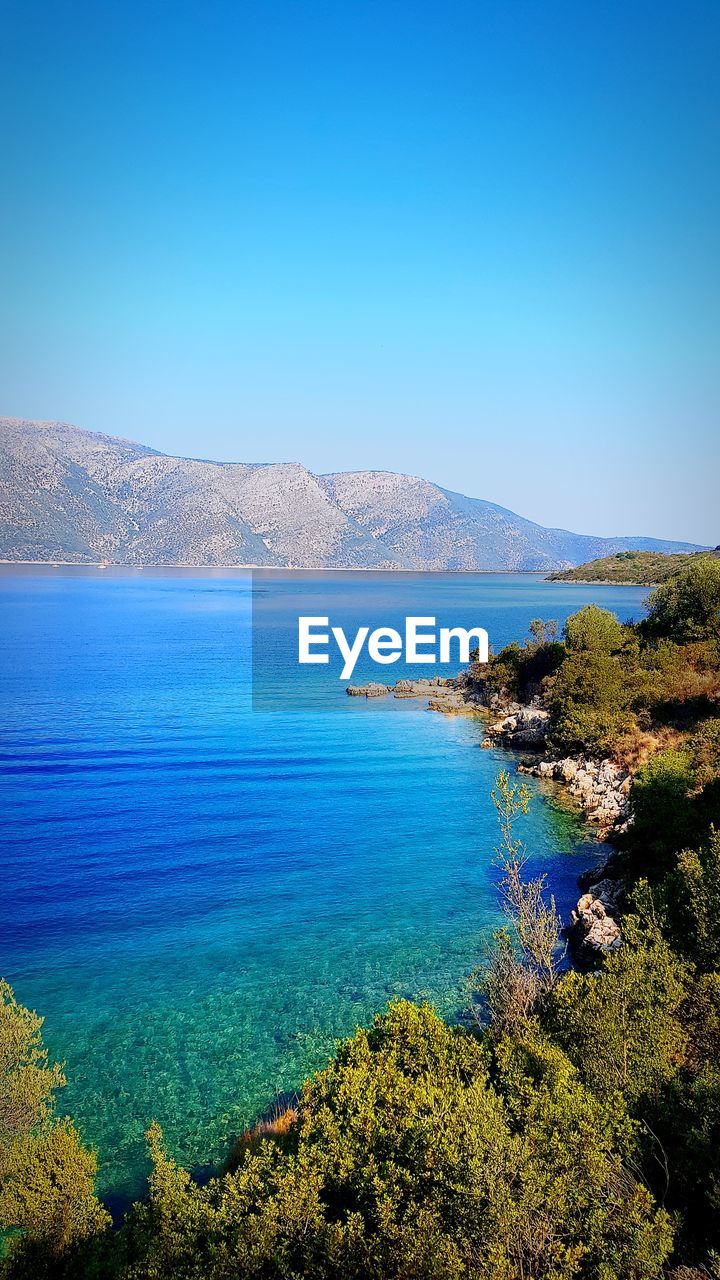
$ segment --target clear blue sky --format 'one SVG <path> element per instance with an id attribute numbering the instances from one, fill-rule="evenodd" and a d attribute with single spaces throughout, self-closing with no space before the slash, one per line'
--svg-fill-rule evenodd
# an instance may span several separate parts
<path id="1" fill-rule="evenodd" d="M 5 0 L 1 10 L 3 40 L 0 413 L 64 419 L 92 429 L 129 435 L 169 452 L 247 461 L 298 459 L 317 471 L 379 468 L 411 471 L 542 521 L 594 533 L 642 533 L 720 543 L 720 163 L 720 3 L 548 0 L 258 2 Z"/>

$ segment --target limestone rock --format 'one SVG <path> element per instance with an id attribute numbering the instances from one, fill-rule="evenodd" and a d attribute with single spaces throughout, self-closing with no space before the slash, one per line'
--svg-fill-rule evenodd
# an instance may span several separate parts
<path id="1" fill-rule="evenodd" d="M 700 550 L 688 544 L 659 543 L 643 538 L 602 539 L 542 527 L 488 501 L 456 494 L 415 476 L 376 471 L 317 476 L 299 463 L 223 463 L 168 456 L 133 441 L 86 431 L 67 423 L 0 418 L 0 559 L 93 563 L 104 559 L 121 564 L 173 564 L 359 568 L 546 570 L 562 568 L 623 549 Z"/>
<path id="2" fill-rule="evenodd" d="M 597 966 L 603 958 L 617 950 L 622 943 L 622 933 L 617 919 L 618 909 L 619 883 L 608 878 L 603 878 L 588 889 L 579 899 L 570 919 L 566 932 L 575 959 L 579 966 L 589 968 Z"/>
<path id="3" fill-rule="evenodd" d="M 349 685 L 346 689 L 347 695 L 357 697 L 363 696 L 367 698 L 374 697 L 379 697 L 388 695 L 391 691 L 392 686 L 385 685 L 377 682 L 370 682 L 364 685 L 356 686 Z"/>
<path id="4" fill-rule="evenodd" d="M 627 829 L 629 814 L 629 795 L 631 783 L 631 773 L 610 759 L 599 760 L 587 756 L 579 755 L 560 759 L 523 762 L 519 767 L 521 772 L 560 782 L 585 812 L 587 820 L 599 828 L 599 835 L 617 835 Z"/>
<path id="5" fill-rule="evenodd" d="M 516 704 L 503 719 L 489 726 L 487 732 L 488 736 L 500 745 L 516 748 L 542 748 L 545 744 L 549 718 L 549 713 L 541 708 L 534 706 L 520 706 Z"/>

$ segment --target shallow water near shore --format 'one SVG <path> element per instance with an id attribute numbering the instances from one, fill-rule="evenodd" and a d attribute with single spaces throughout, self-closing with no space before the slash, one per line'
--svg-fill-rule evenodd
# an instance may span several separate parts
<path id="1" fill-rule="evenodd" d="M 489 794 L 499 767 L 513 765 L 501 752 L 479 750 L 483 721 L 432 714 L 416 701 L 348 699 L 338 679 L 328 678 L 335 715 L 305 707 L 267 715 L 252 711 L 250 692 L 250 580 L 242 571 L 51 569 L 0 569 L 0 792 L 4 889 L 0 903 L 0 968 L 21 1001 L 45 1015 L 45 1039 L 69 1078 L 60 1104 L 99 1151 L 101 1191 L 116 1198 L 140 1193 L 147 1168 L 142 1134 L 153 1118 L 162 1124 L 171 1153 L 192 1168 L 222 1161 L 234 1136 L 284 1091 L 295 1089 L 331 1052 L 335 1039 L 368 1022 L 394 995 L 430 999 L 448 1017 L 463 1009 L 463 979 L 480 960 L 498 916 L 493 853 L 496 821 Z M 419 614 L 472 602 L 496 649 L 525 635 L 531 617 L 563 619 L 591 600 L 625 618 L 640 616 L 647 589 L 544 583 L 539 575 L 413 574 L 412 592 Z M 534 870 L 544 870 L 563 912 L 574 901 L 576 875 L 595 853 L 578 821 L 533 782 L 538 798 L 522 827 Z M 322 575 L 308 588 L 331 600 L 348 589 L 341 575 Z"/>

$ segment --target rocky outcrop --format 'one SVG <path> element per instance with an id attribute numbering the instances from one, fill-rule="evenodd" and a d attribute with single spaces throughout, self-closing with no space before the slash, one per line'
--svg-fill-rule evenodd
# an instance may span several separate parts
<path id="1" fill-rule="evenodd" d="M 629 814 L 629 795 L 632 777 L 628 770 L 608 759 L 597 759 L 587 756 L 579 755 L 557 759 L 546 759 L 539 761 L 525 761 L 520 764 L 519 771 L 563 784 L 568 793 L 579 803 L 587 820 L 598 828 L 598 833 L 606 838 L 616 836 L 627 830 Z"/>
<path id="2" fill-rule="evenodd" d="M 621 944 L 622 936 L 618 921 L 621 887 L 619 881 L 603 878 L 591 885 L 578 901 L 565 932 L 574 958 L 579 967 L 586 968 L 597 967 L 605 957 L 617 950 Z"/>
<path id="3" fill-rule="evenodd" d="M 378 697 L 388 695 L 392 690 L 392 686 L 387 685 L 377 682 L 369 682 L 364 685 L 354 686 L 349 684 L 346 688 L 347 695 L 353 697 Z"/>
<path id="4" fill-rule="evenodd" d="M 505 709 L 506 713 L 503 718 L 490 725 L 487 730 L 488 745 L 498 745 L 514 749 L 541 749 L 545 746 L 549 720 L 549 713 L 537 705 L 523 706 L 519 704 L 512 704 Z"/>
<path id="5" fill-rule="evenodd" d="M 544 754 L 542 759 L 527 759 L 520 763 L 519 771 L 562 784 L 583 810 L 588 821 L 596 825 L 603 836 L 620 834 L 627 828 L 631 779 L 630 772 L 609 759 L 599 759 L 586 755 L 559 758 Z M 545 752 L 550 715 L 537 701 L 524 705 L 512 703 L 502 707 L 502 716 L 488 727 L 484 747 L 499 746 L 509 749 Z"/>
<path id="6" fill-rule="evenodd" d="M 565 790 L 579 805 L 587 822 L 595 826 L 601 839 L 612 839 L 626 831 L 629 823 L 629 799 L 632 777 L 630 771 L 609 759 L 598 759 L 588 755 L 557 758 L 545 751 L 550 714 L 534 701 L 526 705 L 510 704 L 503 707 L 501 717 L 489 726 L 483 747 L 500 746 L 511 749 L 531 750 L 540 754 L 525 759 L 518 765 L 518 771 L 561 784 Z M 580 877 L 579 886 L 585 890 L 572 913 L 566 933 L 576 962 L 580 967 L 593 967 L 621 945 L 622 935 L 619 919 L 620 882 L 597 869 Z"/>
<path id="7" fill-rule="evenodd" d="M 463 696 L 462 692 L 446 689 L 439 689 L 428 701 L 428 709 L 445 714 L 459 714 L 479 710 L 478 706 L 469 699 Z"/>
<path id="8" fill-rule="evenodd" d="M 458 687 L 457 681 L 453 678 L 439 677 L 431 677 L 429 678 L 420 678 L 416 680 L 406 679 L 398 680 L 393 687 L 394 695 L 399 698 L 416 698 L 427 697 L 437 694 L 438 690 L 456 691 Z"/>
<path id="9" fill-rule="evenodd" d="M 463 677 L 453 678 L 433 677 L 414 680 L 406 679 L 398 680 L 393 686 L 369 681 L 366 685 L 347 686 L 346 692 L 350 696 L 380 697 L 391 694 L 398 699 L 428 699 L 428 709 L 446 714 L 458 714 L 482 709 L 480 701 L 473 689 Z"/>

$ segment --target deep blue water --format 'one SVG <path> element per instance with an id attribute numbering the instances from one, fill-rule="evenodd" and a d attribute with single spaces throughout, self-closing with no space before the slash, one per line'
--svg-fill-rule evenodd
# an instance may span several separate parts
<path id="1" fill-rule="evenodd" d="M 45 1015 L 45 1040 L 65 1064 L 69 1082 L 61 1104 L 99 1151 L 104 1192 L 136 1193 L 146 1170 L 142 1134 L 152 1118 L 161 1121 L 171 1151 L 189 1166 L 222 1160 L 231 1137 L 322 1062 L 335 1042 L 399 995 L 430 998 L 448 1016 L 464 1007 L 463 979 L 478 962 L 498 915 L 492 859 L 496 820 L 488 795 L 505 757 L 478 748 L 484 732 L 479 721 L 430 714 L 414 701 L 348 699 L 335 671 L 325 676 L 334 714 L 299 706 L 264 716 L 250 707 L 249 576 L 233 571 L 21 569 L 0 570 L 0 803 L 4 875 L 0 909 L 0 968 L 22 1001 Z M 531 617 L 563 619 L 592 599 L 625 617 L 640 616 L 645 589 L 552 585 L 533 575 L 395 575 L 401 606 L 449 617 L 471 603 L 495 647 L 524 636 Z M 533 866 L 547 872 L 561 909 L 569 907 L 578 870 L 593 856 L 576 821 L 541 792 L 523 828 Z M 320 575 L 301 587 L 318 601 L 348 602 L 348 575 Z M 361 580 L 370 613 L 382 584 L 370 574 Z"/>

